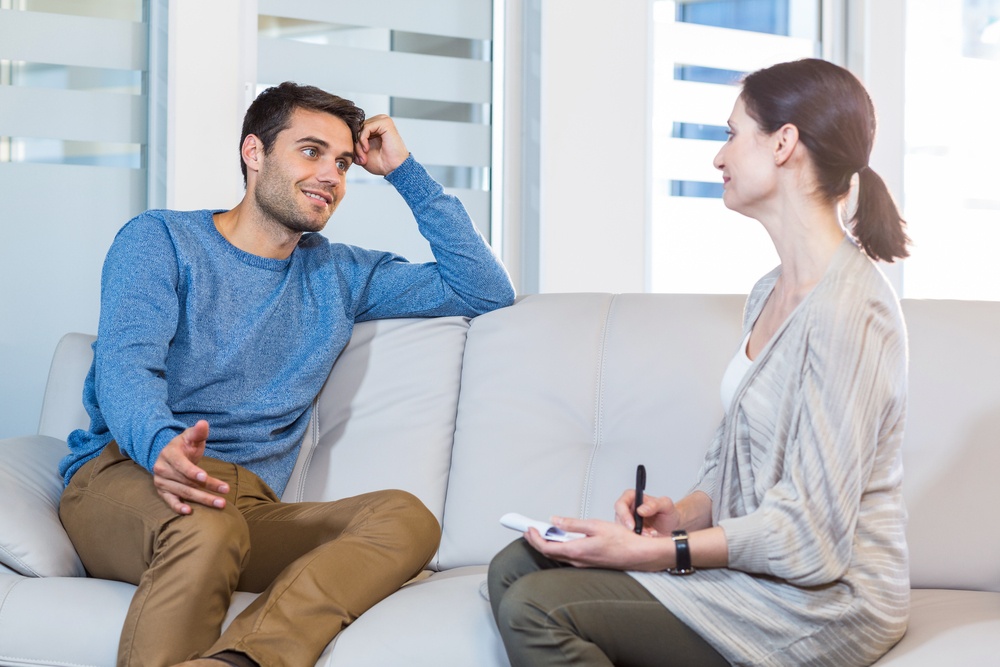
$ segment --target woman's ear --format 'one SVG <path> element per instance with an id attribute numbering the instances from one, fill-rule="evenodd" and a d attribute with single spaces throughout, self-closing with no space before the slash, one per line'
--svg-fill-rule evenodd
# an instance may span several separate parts
<path id="1" fill-rule="evenodd" d="M 785 164 L 792 155 L 799 140 L 799 135 L 797 127 L 790 123 L 786 123 L 773 134 L 776 140 L 775 147 L 775 162 L 776 166 L 781 166 Z"/>

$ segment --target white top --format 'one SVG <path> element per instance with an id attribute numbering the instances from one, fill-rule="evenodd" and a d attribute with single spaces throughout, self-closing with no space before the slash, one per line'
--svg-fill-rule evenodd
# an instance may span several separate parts
<path id="1" fill-rule="evenodd" d="M 740 383 L 745 376 L 752 363 L 746 352 L 750 335 L 749 331 L 743 340 L 741 345 L 725 370 L 721 384 L 720 392 L 723 408 L 728 413 L 732 404 L 735 393 Z"/>

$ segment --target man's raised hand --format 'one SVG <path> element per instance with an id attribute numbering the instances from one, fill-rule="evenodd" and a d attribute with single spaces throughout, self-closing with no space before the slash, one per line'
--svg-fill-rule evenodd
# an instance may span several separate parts
<path id="1" fill-rule="evenodd" d="M 204 457 L 205 446 L 209 431 L 208 421 L 201 420 L 173 438 L 161 452 L 153 466 L 153 481 L 158 493 L 173 511 L 179 514 L 191 514 L 191 503 L 198 503 L 209 507 L 220 508 L 225 506 L 225 499 L 218 494 L 228 494 L 229 488 L 225 482 L 211 477 L 196 464 Z"/>
<path id="2" fill-rule="evenodd" d="M 405 161 L 409 153 L 392 119 L 388 115 L 380 114 L 367 119 L 359 135 L 359 140 L 355 147 L 355 162 L 372 174 L 384 176 L 394 170 Z"/>

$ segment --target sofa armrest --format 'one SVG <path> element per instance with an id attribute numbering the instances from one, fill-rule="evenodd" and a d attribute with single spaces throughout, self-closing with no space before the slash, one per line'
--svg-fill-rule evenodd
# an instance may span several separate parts
<path id="1" fill-rule="evenodd" d="M 59 460 L 69 452 L 64 441 L 55 438 L 37 435 L 0 440 L 0 563 L 25 576 L 85 576 L 85 570 L 59 519 L 58 509 L 63 483 L 57 471 Z"/>
<path id="2" fill-rule="evenodd" d="M 93 360 L 92 344 L 97 336 L 79 333 L 68 333 L 61 338 L 54 352 L 46 385 L 38 431 L 39 434 L 65 440 L 70 432 L 79 428 L 86 428 L 90 421 L 82 400 L 84 382 Z"/>

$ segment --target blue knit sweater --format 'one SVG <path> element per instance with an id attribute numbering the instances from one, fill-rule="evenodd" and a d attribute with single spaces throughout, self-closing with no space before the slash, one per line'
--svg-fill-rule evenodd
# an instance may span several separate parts
<path id="1" fill-rule="evenodd" d="M 211 425 L 206 455 L 242 465 L 260 476 L 280 496 L 290 476 L 311 411 L 311 404 L 352 332 L 353 322 L 388 317 L 461 315 L 472 316 L 513 303 L 514 293 L 507 273 L 477 231 L 459 200 L 447 195 L 411 157 L 386 177 L 409 204 L 437 262 L 415 265 L 398 256 L 335 243 L 318 234 L 305 234 L 288 260 L 275 260 L 252 255 L 233 246 L 214 228 L 213 211 L 149 211 L 128 222 L 119 232 L 103 265 L 99 335 L 94 344 L 94 360 L 84 386 L 84 402 L 92 421 L 89 430 L 75 430 L 68 438 L 70 452 L 59 465 L 65 481 L 112 440 L 131 458 L 149 471 L 167 442 L 201 418 Z"/>

